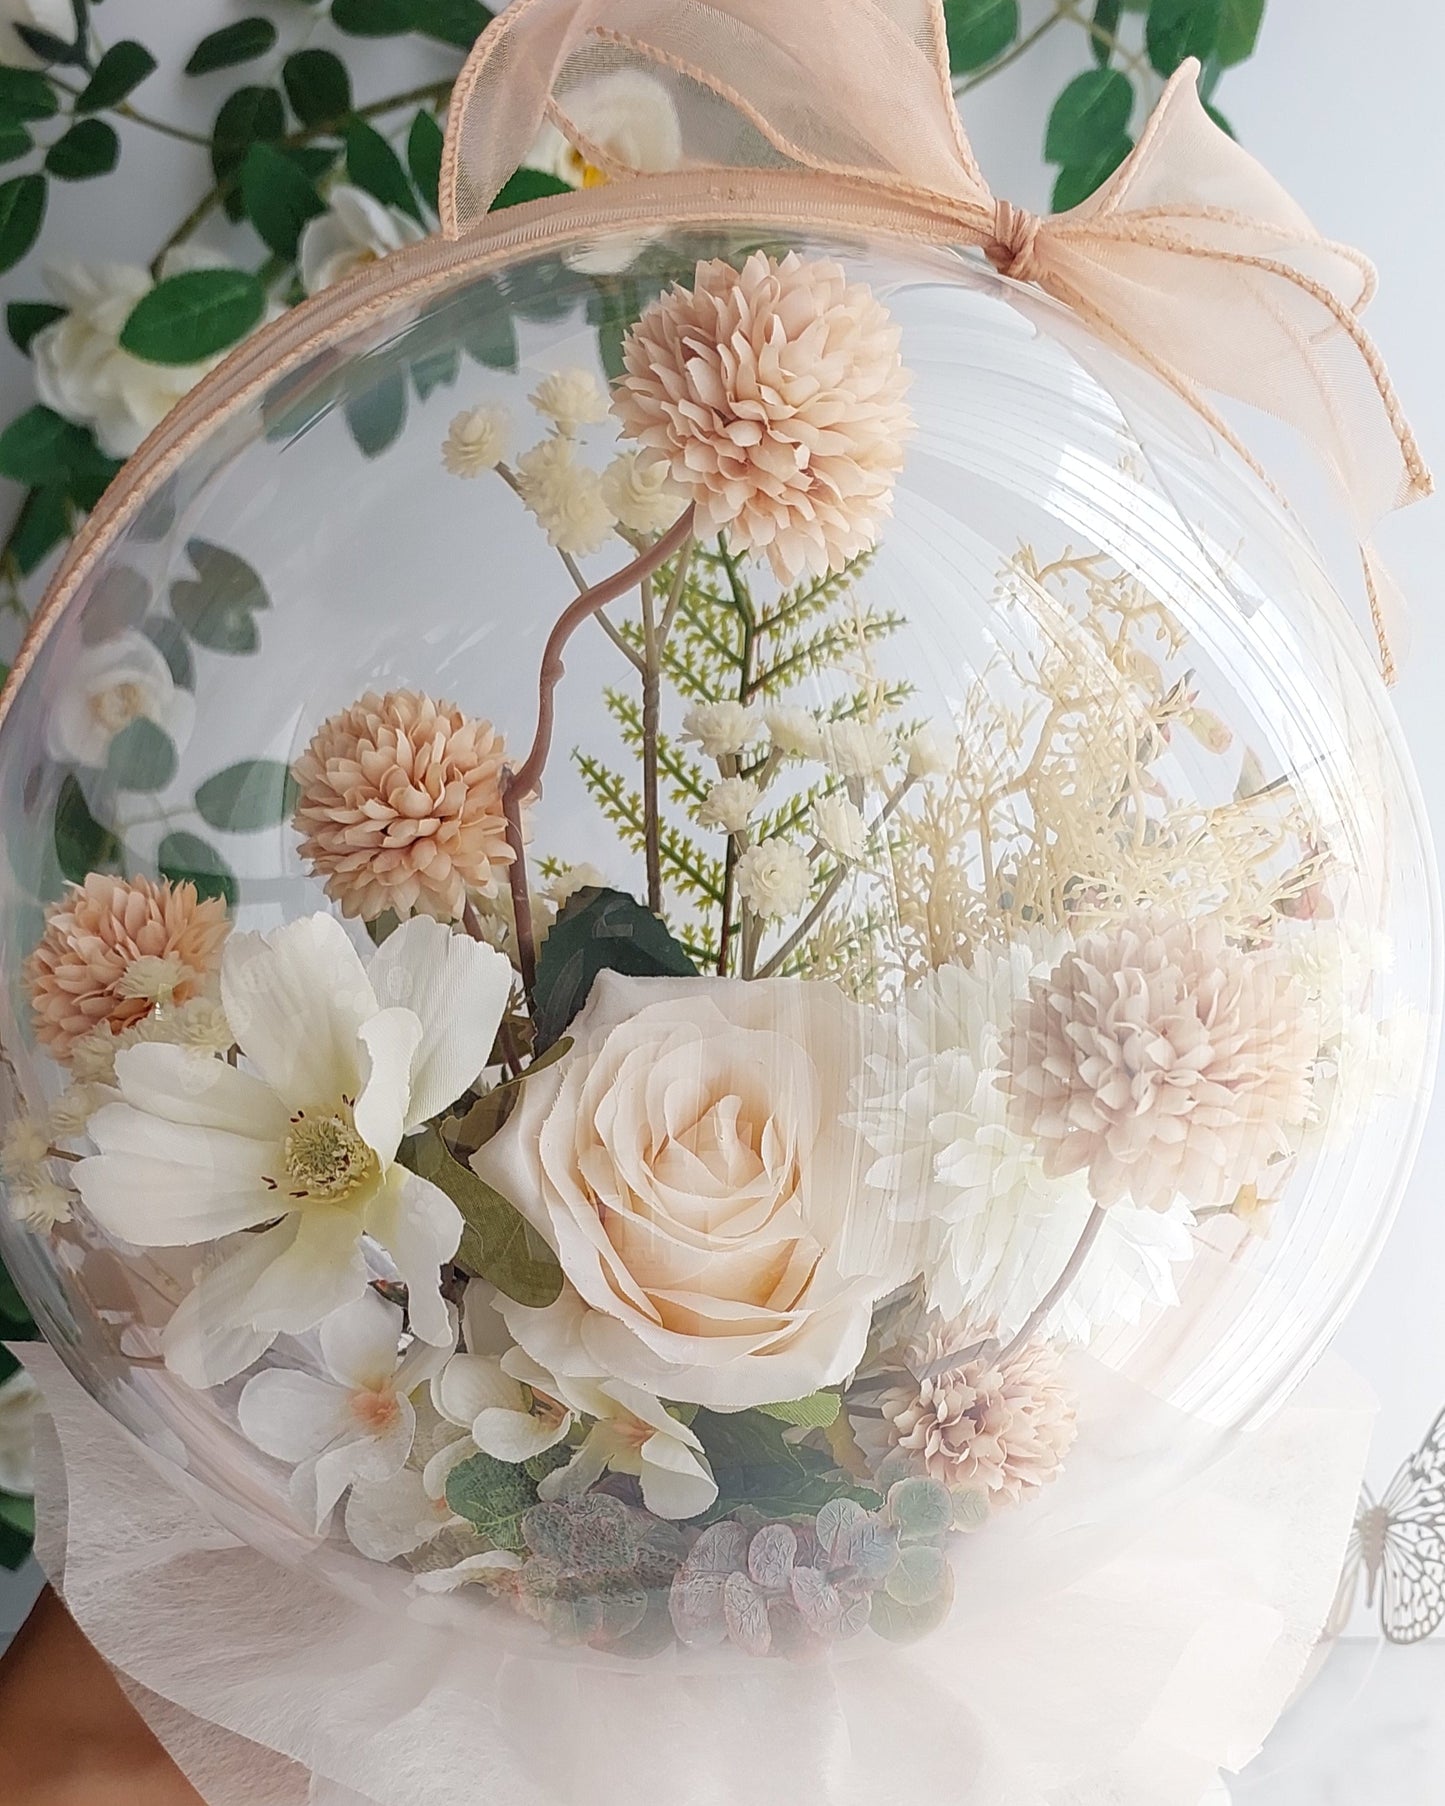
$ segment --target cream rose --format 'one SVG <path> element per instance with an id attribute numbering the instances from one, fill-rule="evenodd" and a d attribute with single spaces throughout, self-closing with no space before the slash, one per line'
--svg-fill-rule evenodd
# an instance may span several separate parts
<path id="1" fill-rule="evenodd" d="M 521 1087 L 521 1100 L 501 1132 L 474 1156 L 474 1169 L 518 1207 L 556 1250 L 569 1285 L 554 1307 L 535 1311 L 498 1300 L 512 1334 L 531 1357 L 557 1375 L 605 1373 L 663 1398 L 728 1410 L 801 1397 L 848 1377 L 863 1354 L 874 1302 L 896 1285 L 887 1203 L 861 1185 L 869 1150 L 843 1118 L 873 1030 L 872 1019 L 829 984 L 818 982 L 636 979 L 604 972 L 572 1029 L 574 1049 Z"/>

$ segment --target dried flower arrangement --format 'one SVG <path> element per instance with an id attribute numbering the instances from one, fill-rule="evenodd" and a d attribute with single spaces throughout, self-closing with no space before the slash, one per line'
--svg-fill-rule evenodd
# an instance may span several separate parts
<path id="1" fill-rule="evenodd" d="M 248 934 L 189 882 L 87 872 L 50 911 L 26 970 L 37 1038 L 70 1081 L 53 1110 L 12 1124 L 2 1155 L 16 1208 L 39 1233 L 81 1211 L 124 1244 L 203 1251 L 160 1346 L 183 1383 L 224 1390 L 243 1434 L 278 1465 L 307 1532 L 410 1567 L 423 1593 L 474 1585 L 555 1639 L 636 1656 L 675 1644 L 791 1656 L 858 1633 L 913 1637 L 948 1614 L 960 1538 L 1029 1503 L 1062 1472 L 1079 1432 L 1070 1363 L 1103 1332 L 1166 1309 L 1212 1218 L 1259 1224 L 1325 1118 L 1366 1014 L 1371 969 L 1326 928 L 1338 856 L 1290 782 L 1250 771 L 1218 807 L 1171 787 L 1177 737 L 1219 760 L 1230 735 L 1199 698 L 1183 629 L 1137 579 L 1096 556 L 1018 554 L 999 575 L 999 650 L 945 719 L 921 719 L 886 653 L 904 618 L 867 602 L 868 572 L 913 429 L 899 333 L 879 299 L 832 261 L 763 252 L 706 262 L 641 312 L 609 393 L 588 370 L 554 369 L 531 396 L 544 436 L 512 458 L 513 422 L 487 400 L 454 419 L 441 460 L 456 479 L 505 483 L 548 540 L 575 589 L 542 653 L 534 741 L 519 754 L 488 720 L 412 689 L 367 694 L 319 726 L 291 770 L 298 855 L 363 942 L 326 912 Z M 576 772 L 644 883 L 635 897 L 558 848 L 534 847 L 569 643 L 584 630 L 604 634 L 635 680 L 604 694 L 623 760 L 578 750 Z M 601 470 L 588 461 L 584 429 L 614 421 L 622 444 Z M 579 561 L 620 546 L 615 574 L 590 583 Z"/>

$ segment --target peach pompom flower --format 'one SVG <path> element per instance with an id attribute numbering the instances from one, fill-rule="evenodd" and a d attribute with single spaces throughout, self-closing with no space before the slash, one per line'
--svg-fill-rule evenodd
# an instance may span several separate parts
<path id="1" fill-rule="evenodd" d="M 501 738 L 488 722 L 467 718 L 456 706 L 410 690 L 369 694 L 324 723 L 292 770 L 299 792 L 293 824 L 303 837 L 300 852 L 345 915 L 371 921 L 390 910 L 402 918 L 417 912 L 452 921 L 462 917 L 470 892 L 493 896 L 513 855 L 507 840 L 500 779 L 506 752 Z"/>
<path id="2" fill-rule="evenodd" d="M 42 938 L 25 963 L 24 974 L 38 1040 L 61 1062 L 97 1028 L 118 1035 L 140 1023 L 158 1005 L 181 1005 L 212 990 L 229 924 L 224 900 L 200 897 L 193 884 L 93 873 L 48 907 Z"/>
<path id="3" fill-rule="evenodd" d="M 695 503 L 700 538 L 726 530 L 735 549 L 765 552 L 780 583 L 838 570 L 873 545 L 891 500 L 912 418 L 903 398 L 911 380 L 900 358 L 900 331 L 866 285 L 850 284 L 838 263 L 789 255 L 779 262 L 759 250 L 738 270 L 720 260 L 699 264 L 692 290 L 677 285 L 649 306 L 628 336 L 613 404 L 624 431 L 667 466 L 673 485 Z"/>
<path id="4" fill-rule="evenodd" d="M 1035 1140 L 1051 1175 L 1085 1171 L 1096 1202 L 1168 1210 L 1178 1198 L 1202 1207 L 1226 1206 L 1275 1159 L 1290 1153 L 1290 1133 L 1308 1117 L 1313 1065 L 1318 1046 L 1301 988 L 1275 949 L 1246 950 L 1232 943 L 1216 917 L 1193 921 L 1156 911 L 1082 937 L 1048 974 L 1031 979 L 1030 994 L 1016 1012 L 1004 1079 L 1015 1129 Z"/>

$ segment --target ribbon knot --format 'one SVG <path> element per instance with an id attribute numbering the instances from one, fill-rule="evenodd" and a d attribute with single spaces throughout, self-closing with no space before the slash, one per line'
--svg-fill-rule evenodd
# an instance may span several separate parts
<path id="1" fill-rule="evenodd" d="M 1036 253 L 1038 237 L 1045 222 L 1041 217 L 999 198 L 995 205 L 993 236 L 983 247 L 986 257 L 1000 274 L 1018 281 L 1037 283 L 1041 280 Z"/>

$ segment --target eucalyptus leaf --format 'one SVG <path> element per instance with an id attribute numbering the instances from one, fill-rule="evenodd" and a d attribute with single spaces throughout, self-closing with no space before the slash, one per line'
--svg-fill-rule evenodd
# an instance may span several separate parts
<path id="1" fill-rule="evenodd" d="M 525 1548 L 521 1520 L 537 1502 L 537 1486 L 521 1467 L 506 1464 L 482 1452 L 451 1469 L 446 1482 L 446 1499 L 451 1508 L 496 1547 L 519 1553 Z"/>
<path id="2" fill-rule="evenodd" d="M 251 759 L 238 762 L 214 774 L 199 786 L 194 800 L 197 811 L 207 824 L 223 832 L 242 833 L 263 830 L 285 821 L 295 809 L 296 785 L 286 764 L 271 759 Z"/>
<path id="3" fill-rule="evenodd" d="M 470 1169 L 453 1158 L 435 1130 L 427 1129 L 409 1145 L 408 1161 L 414 1171 L 443 1191 L 460 1210 L 465 1226 L 456 1262 L 473 1275 L 485 1279 L 512 1300 L 530 1308 L 543 1308 L 559 1298 L 564 1280 L 556 1256 L 516 1208 Z"/>
<path id="4" fill-rule="evenodd" d="M 197 643 L 213 651 L 234 654 L 254 653 L 261 639 L 254 614 L 269 607 L 269 597 L 261 578 L 247 562 L 232 552 L 195 537 L 187 543 L 187 553 L 197 572 L 197 578 L 175 580 L 170 589 L 171 606 L 178 622 Z"/>
<path id="5" fill-rule="evenodd" d="M 139 300 L 127 319 L 120 336 L 121 347 L 140 358 L 160 365 L 183 366 L 201 362 L 235 345 L 260 322 L 266 310 L 266 292 L 260 280 L 244 271 L 229 269 L 199 269 L 164 279 Z"/>
<path id="6" fill-rule="evenodd" d="M 365 457 L 372 459 L 381 456 L 397 442 L 405 428 L 407 417 L 407 388 L 404 372 L 393 370 L 380 377 L 369 389 L 348 397 L 344 403 L 344 414 L 353 438 Z"/>
<path id="7" fill-rule="evenodd" d="M 218 851 L 200 837 L 187 831 L 176 831 L 167 835 L 158 849 L 157 864 L 161 875 L 174 883 L 190 882 L 202 898 L 218 897 L 233 909 L 239 898 L 239 884 L 234 874 Z"/>
<path id="8" fill-rule="evenodd" d="M 52 830 L 57 863 L 63 876 L 72 882 L 81 883 L 93 871 L 117 869 L 121 853 L 121 844 L 116 835 L 95 819 L 75 776 L 71 774 L 64 779 L 57 799 Z"/>
<path id="9" fill-rule="evenodd" d="M 149 581 L 131 566 L 115 563 L 105 568 L 95 579 L 80 620 L 81 637 L 86 645 L 100 644 L 139 626 L 150 605 L 153 593 Z"/>
<path id="10" fill-rule="evenodd" d="M 159 67 L 155 58 L 142 44 L 133 40 L 121 40 L 108 49 L 97 64 L 88 84 L 75 103 L 75 111 L 81 114 L 97 112 L 117 106 Z"/>
<path id="11" fill-rule="evenodd" d="M 589 887 L 578 892 L 560 912 L 545 941 L 538 962 L 533 999 L 533 1016 L 538 1049 L 544 1049 L 557 1039 L 583 1007 L 599 974 L 607 969 L 635 977 L 696 977 L 697 967 L 659 919 L 630 896 L 614 890 Z"/>
<path id="12" fill-rule="evenodd" d="M 107 779 L 118 787 L 142 793 L 162 791 L 174 778 L 178 767 L 178 754 L 170 736 L 154 722 L 142 717 L 130 723 L 115 736 L 110 745 L 106 769 Z"/>

